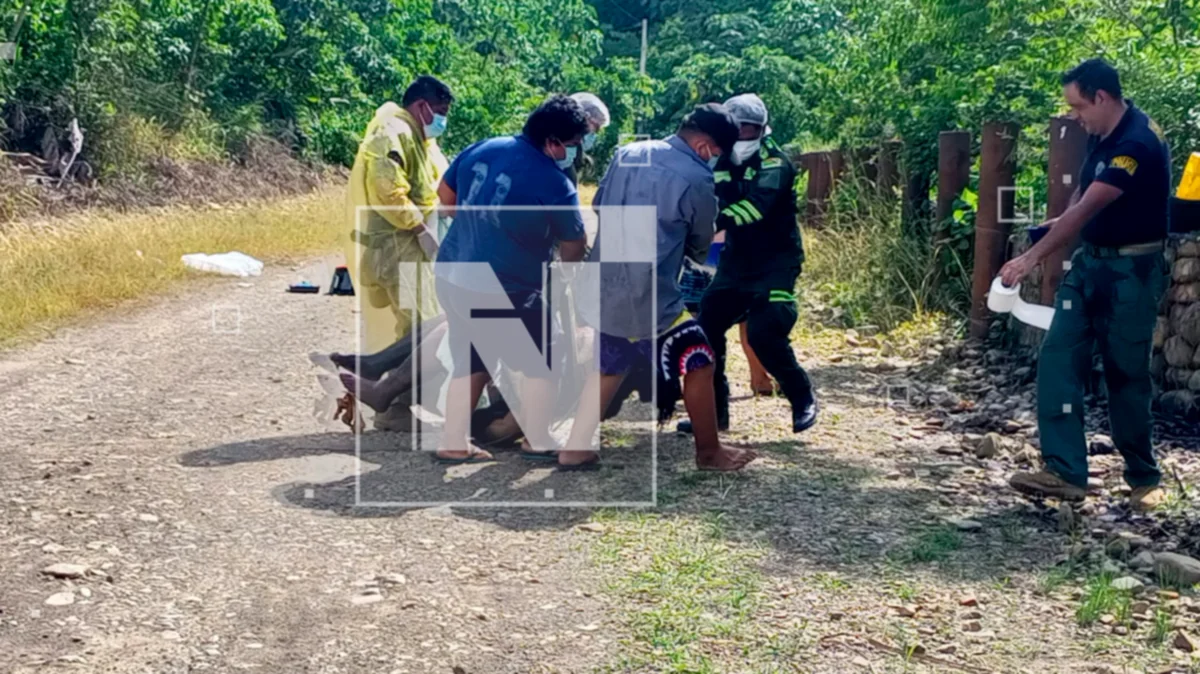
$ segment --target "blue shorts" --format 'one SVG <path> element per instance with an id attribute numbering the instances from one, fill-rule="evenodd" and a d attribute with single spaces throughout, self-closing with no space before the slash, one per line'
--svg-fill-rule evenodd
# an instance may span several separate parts
<path id="1" fill-rule="evenodd" d="M 660 425 L 670 419 L 682 394 L 681 380 L 693 371 L 715 364 L 715 355 L 700 325 L 685 312 L 673 326 L 657 338 L 634 341 L 601 333 L 599 341 L 599 368 L 602 375 L 621 375 L 646 371 L 645 383 L 651 382 L 651 371 L 657 384 L 655 400 Z M 647 397 L 643 390 L 643 400 Z"/>
<path id="2" fill-rule="evenodd" d="M 641 367 L 653 367 L 661 381 L 677 380 L 692 371 L 713 364 L 716 358 L 700 325 L 688 316 L 657 338 L 634 341 L 601 333 L 599 358 L 600 372 L 604 375 L 624 374 Z"/>

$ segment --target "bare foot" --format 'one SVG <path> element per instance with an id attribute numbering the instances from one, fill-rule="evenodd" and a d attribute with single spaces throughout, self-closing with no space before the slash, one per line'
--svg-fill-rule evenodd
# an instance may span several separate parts
<path id="1" fill-rule="evenodd" d="M 558 453 L 558 464 L 561 466 L 577 466 L 596 462 L 600 459 L 598 452 L 577 450 L 560 450 Z"/>
<path id="2" fill-rule="evenodd" d="M 722 445 L 715 451 L 697 453 L 696 460 L 697 468 L 702 471 L 733 472 L 739 471 L 759 456 L 753 450 L 735 448 Z"/>
<path id="3" fill-rule="evenodd" d="M 452 462 L 467 462 L 474 463 L 494 460 L 493 455 L 486 451 L 475 446 L 474 444 L 468 443 L 466 450 L 455 450 L 439 448 L 436 453 L 436 458 L 443 461 Z"/>
<path id="4" fill-rule="evenodd" d="M 377 382 L 373 382 L 357 376 L 351 373 L 340 373 L 339 378 L 345 388 L 350 392 L 355 394 L 358 400 L 367 405 L 377 412 L 382 413 L 389 408 L 391 401 L 384 393 L 381 386 Z"/>

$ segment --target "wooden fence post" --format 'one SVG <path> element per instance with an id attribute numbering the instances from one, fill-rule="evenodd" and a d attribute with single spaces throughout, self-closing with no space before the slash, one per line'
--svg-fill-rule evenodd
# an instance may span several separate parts
<path id="1" fill-rule="evenodd" d="M 1076 188 L 1080 169 L 1086 159 L 1088 135 L 1078 123 L 1066 117 L 1054 117 L 1050 123 L 1047 218 L 1057 217 L 1065 211 Z M 1041 297 L 1041 302 L 1046 305 L 1053 305 L 1056 292 L 1064 272 L 1063 263 L 1070 258 L 1078 242 L 1076 241 L 1069 246 L 1050 254 L 1043 263 Z"/>
<path id="2" fill-rule="evenodd" d="M 971 134 L 967 131 L 943 131 L 939 135 L 937 198 L 935 213 L 935 230 L 951 217 L 954 211 L 954 206 L 969 181 L 971 162 Z"/>
<path id="3" fill-rule="evenodd" d="M 818 227 L 823 226 L 825 216 L 828 210 L 828 200 L 832 193 L 835 183 L 842 172 L 843 164 L 843 156 L 841 151 L 815 152 L 809 155 L 809 177 L 806 198 L 806 220 L 809 226 Z"/>
<path id="4" fill-rule="evenodd" d="M 993 280 L 1005 262 L 1011 223 L 1013 219 L 1014 194 L 1012 190 L 1016 165 L 1016 147 L 1019 129 L 1015 123 L 989 122 L 983 128 L 981 149 L 980 190 L 976 220 L 974 265 L 972 283 L 972 303 L 970 315 L 970 336 L 983 339 L 988 334 L 989 312 L 986 306 L 986 296 Z"/>
<path id="5" fill-rule="evenodd" d="M 876 187 L 879 194 L 885 197 L 892 198 L 900 179 L 899 158 L 902 142 L 895 140 L 890 140 L 884 142 L 881 146 L 879 154 Z"/>

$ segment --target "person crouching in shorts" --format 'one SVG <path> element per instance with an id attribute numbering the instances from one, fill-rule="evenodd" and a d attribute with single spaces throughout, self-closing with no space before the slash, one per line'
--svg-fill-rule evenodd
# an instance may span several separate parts
<path id="1" fill-rule="evenodd" d="M 609 408 L 626 374 L 640 363 L 650 361 L 658 381 L 656 403 L 660 424 L 669 418 L 681 396 L 694 425 L 697 465 L 701 470 L 738 471 L 757 456 L 753 451 L 723 446 L 718 436 L 713 378 L 715 356 L 700 326 L 685 309 L 679 282 L 684 256 L 703 262 L 714 234 L 717 203 L 711 166 L 735 143 L 739 129 L 723 106 L 707 103 L 685 117 L 676 134 L 663 139 L 638 142 L 621 147 L 601 183 L 593 202 L 600 212 L 600 227 L 588 261 L 600 264 L 600 317 L 598 347 L 599 371 L 583 393 L 570 438 L 558 457 L 560 470 L 598 466 L 600 454 L 590 449 L 603 410 Z M 654 263 L 629 262 L 604 258 L 604 250 L 624 251 L 645 249 L 630 242 L 654 230 Z M 614 212 L 623 207 L 640 207 L 643 215 L 654 209 L 652 219 L 640 218 L 632 211 Z"/>

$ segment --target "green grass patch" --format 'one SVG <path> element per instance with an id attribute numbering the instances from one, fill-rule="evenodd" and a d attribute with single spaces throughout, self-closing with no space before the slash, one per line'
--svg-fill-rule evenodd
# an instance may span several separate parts
<path id="1" fill-rule="evenodd" d="M 898 548 L 891 553 L 893 560 L 900 563 L 925 563 L 941 561 L 947 559 L 951 554 L 962 547 L 963 539 L 961 533 L 952 527 L 939 527 L 924 531 L 909 545 Z"/>
<path id="2" fill-rule="evenodd" d="M 1076 612 L 1077 623 L 1083 627 L 1096 623 L 1104 614 L 1112 615 L 1118 624 L 1128 625 L 1131 621 L 1131 607 L 1132 597 L 1130 592 L 1116 589 L 1112 587 L 1113 576 L 1108 573 L 1101 573 L 1091 577 L 1086 584 L 1080 605 Z"/>
<path id="3" fill-rule="evenodd" d="M 729 543 L 726 539 L 724 516 L 712 512 L 698 519 L 622 513 L 604 516 L 610 528 L 593 548 L 593 558 L 607 578 L 606 590 L 620 600 L 629 632 L 620 661 L 603 671 L 620 672 L 652 667 L 653 671 L 703 674 L 727 671 L 723 663 L 744 662 L 749 656 L 745 636 L 753 630 L 753 616 L 760 600 L 763 581 L 757 569 L 764 552 L 761 548 Z M 799 645 L 795 639 L 775 634 L 773 639 L 753 640 L 765 649 L 753 657 L 772 659 L 794 653 Z"/>
<path id="4" fill-rule="evenodd" d="M 906 582 L 899 582 L 893 585 L 893 591 L 896 597 L 902 601 L 909 602 L 913 601 L 917 597 L 918 591 L 914 586 Z"/>
<path id="5" fill-rule="evenodd" d="M 1156 606 L 1149 641 L 1153 645 L 1161 645 L 1165 643 L 1173 630 L 1173 620 L 1171 614 L 1161 606 Z"/>
<path id="6" fill-rule="evenodd" d="M 1049 594 L 1070 582 L 1075 570 L 1072 564 L 1063 564 L 1052 568 L 1042 575 L 1037 584 L 1038 591 L 1044 594 Z"/>

